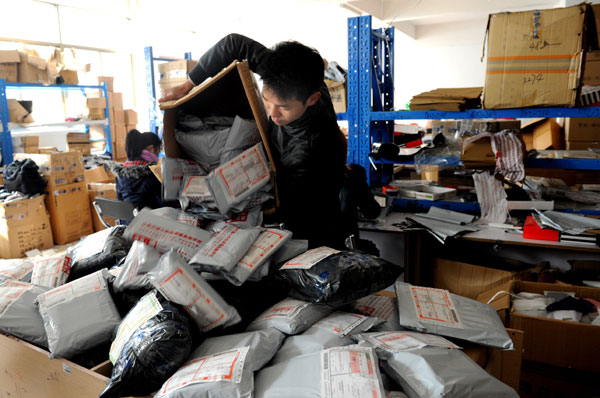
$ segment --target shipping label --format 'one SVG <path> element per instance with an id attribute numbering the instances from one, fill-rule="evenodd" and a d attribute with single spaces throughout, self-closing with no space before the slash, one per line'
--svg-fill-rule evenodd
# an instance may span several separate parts
<path id="1" fill-rule="evenodd" d="M 235 247 L 240 243 L 243 238 L 236 238 L 236 234 L 242 229 L 233 225 L 227 225 L 213 236 L 202 248 L 200 252 L 201 255 L 211 258 L 213 258 L 219 254 L 223 250 L 227 251 L 227 248 L 231 246 Z"/>
<path id="2" fill-rule="evenodd" d="M 321 328 L 337 334 L 341 337 L 343 337 L 350 333 L 367 319 L 367 317 L 362 315 L 342 312 L 335 312 L 320 320 L 313 325 L 313 327 Z"/>
<path id="3" fill-rule="evenodd" d="M 457 311 L 452 301 L 450 294 L 447 290 L 423 287 L 419 287 L 411 286 L 411 295 L 417 316 L 420 322 L 422 322 L 436 325 L 463 329 L 464 327 L 460 319 Z"/>
<path id="4" fill-rule="evenodd" d="M 56 305 L 70 301 L 76 298 L 95 291 L 106 289 L 106 282 L 104 276 L 105 269 L 78 279 L 44 293 L 40 297 L 40 304 L 44 305 L 46 309 L 50 309 Z"/>
<path id="5" fill-rule="evenodd" d="M 435 335 L 415 332 L 395 331 L 389 331 L 387 332 L 375 333 L 360 335 L 375 346 L 391 352 L 400 352 L 409 350 L 422 348 L 428 346 L 447 348 L 461 348 L 442 337 Z"/>
<path id="6" fill-rule="evenodd" d="M 275 318 L 293 319 L 300 312 L 309 305 L 309 303 L 302 301 L 289 298 L 282 301 L 265 312 L 253 321 L 252 324 L 266 319 Z"/>
<path id="7" fill-rule="evenodd" d="M 341 252 L 340 251 L 324 246 L 309 250 L 302 254 L 286 262 L 279 270 L 300 269 L 309 269 L 317 263 L 333 254 Z"/>
<path id="8" fill-rule="evenodd" d="M 179 267 L 163 280 L 158 282 L 159 291 L 172 301 L 184 306 L 188 309 L 197 323 L 201 331 L 206 331 L 218 326 L 227 321 L 225 310 L 219 306 L 213 298 L 207 294 L 197 282 L 183 269 Z"/>
<path id="9" fill-rule="evenodd" d="M 188 362 L 181 367 L 161 388 L 157 397 L 164 397 L 181 388 L 193 384 L 222 381 L 226 382 L 237 383 L 241 383 L 245 358 L 249 350 L 247 346 L 199 358 Z"/>
<path id="10" fill-rule="evenodd" d="M 238 265 L 249 270 L 253 270 L 263 264 L 265 260 L 269 258 L 283 243 L 290 234 L 291 232 L 273 229 L 267 229 L 261 233 L 257 239 L 239 262 Z"/>
<path id="11" fill-rule="evenodd" d="M 57 287 L 63 285 L 69 276 L 72 261 L 70 257 L 61 255 L 39 259 L 34 261 L 34 265 L 31 280 L 32 284 L 49 287 Z"/>
<path id="12" fill-rule="evenodd" d="M 5 312 L 20 296 L 33 287 L 31 284 L 21 282 L 12 280 L 7 280 L 0 284 L 0 316 L 2 316 Z"/>
<path id="13" fill-rule="evenodd" d="M 142 297 L 131 311 L 126 316 L 122 321 L 118 328 L 116 336 L 110 347 L 109 356 L 110 361 L 114 365 L 118 359 L 124 346 L 134 332 L 136 330 L 142 325 L 160 312 L 163 308 L 156 296 L 155 291 Z"/>
<path id="14" fill-rule="evenodd" d="M 375 317 L 388 321 L 393 315 L 397 306 L 395 298 L 373 294 L 357 300 L 356 310 L 362 314 L 369 316 Z"/>
<path id="15" fill-rule="evenodd" d="M 206 183 L 206 176 L 188 176 L 183 185 L 181 196 L 186 198 L 192 203 L 199 203 L 212 200 L 212 195 Z"/>
<path id="16" fill-rule="evenodd" d="M 234 199 L 239 197 L 248 190 L 266 179 L 270 178 L 269 173 L 269 169 L 259 144 L 243 153 L 224 165 L 219 167 L 216 171 L 230 196 Z"/>
<path id="17" fill-rule="evenodd" d="M 338 347 L 322 351 L 321 356 L 321 397 L 326 398 L 380 398 L 384 397 L 377 371 L 378 367 L 377 359 L 372 348 L 368 347 L 350 346 Z"/>

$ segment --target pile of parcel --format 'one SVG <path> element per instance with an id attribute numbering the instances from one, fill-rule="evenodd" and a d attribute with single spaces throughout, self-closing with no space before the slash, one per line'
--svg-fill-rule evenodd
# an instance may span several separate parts
<path id="1" fill-rule="evenodd" d="M 258 164 L 268 166 L 261 142 L 251 142 L 224 164 L 220 160 L 204 179 L 213 204 L 204 197 L 178 196 L 186 210 L 167 208 L 142 210 L 128 226 L 116 226 L 87 236 L 64 252 L 48 257 L 8 260 L 0 262 L 0 330 L 43 348 L 51 358 L 65 358 L 77 363 L 96 363 L 108 359 L 112 368 L 107 385 L 97 392 L 101 398 L 129 396 L 179 397 L 386 397 L 389 393 L 397 397 L 517 397 L 515 390 L 487 373 L 460 349 L 465 343 L 502 350 L 512 350 L 514 344 L 493 307 L 438 289 L 414 286 L 399 281 L 402 268 L 383 259 L 356 251 L 341 251 L 323 247 L 307 250 L 307 241 L 296 240 L 285 229 L 260 227 L 261 221 L 251 214 L 268 192 L 269 168 L 264 182 L 252 185 L 264 175 L 259 173 L 244 184 L 231 185 L 240 175 L 225 168 L 239 162 L 245 174 Z M 250 75 L 244 62 L 224 70 L 234 79 Z M 191 179 L 183 173 L 181 181 L 184 189 Z M 182 164 L 196 167 L 188 158 Z M 183 126 L 189 119 L 175 119 Z M 239 119 L 233 125 L 250 123 Z"/>

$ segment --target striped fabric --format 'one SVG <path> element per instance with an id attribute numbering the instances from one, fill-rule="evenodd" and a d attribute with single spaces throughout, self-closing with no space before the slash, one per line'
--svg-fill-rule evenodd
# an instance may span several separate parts
<path id="1" fill-rule="evenodd" d="M 513 181 L 522 181 L 525 177 L 525 171 L 523 161 L 523 150 L 521 142 L 513 132 L 507 131 L 505 130 L 491 135 L 491 141 L 492 149 L 495 154 L 496 160 L 496 172 Z"/>

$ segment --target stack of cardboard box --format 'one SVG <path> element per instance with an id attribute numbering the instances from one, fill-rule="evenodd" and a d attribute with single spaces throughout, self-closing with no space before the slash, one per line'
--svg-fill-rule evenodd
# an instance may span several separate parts
<path id="1" fill-rule="evenodd" d="M 89 134 L 85 133 L 67 133 L 67 150 L 70 152 L 80 152 L 84 155 L 91 155 L 91 146 Z"/>
<path id="2" fill-rule="evenodd" d="M 89 96 L 86 103 L 88 111 L 88 118 L 92 120 L 100 120 L 105 119 L 106 115 L 105 113 L 106 105 L 106 99 L 102 97 L 94 98 Z"/>
<path id="3" fill-rule="evenodd" d="M 39 136 L 19 136 L 15 137 L 12 137 L 13 151 L 14 153 L 18 152 L 27 153 L 39 153 Z"/>
<path id="4" fill-rule="evenodd" d="M 74 241 L 93 232 L 87 185 L 84 179 L 84 170 L 81 152 L 59 152 L 46 154 L 15 154 L 15 159 L 31 158 L 37 164 L 48 183 L 46 191 L 45 204 L 50 214 L 50 222 L 55 244 L 64 244 Z"/>
<path id="5" fill-rule="evenodd" d="M 564 128 L 566 144 L 566 150 L 586 150 L 590 148 L 600 148 L 600 118 L 566 118 Z"/>

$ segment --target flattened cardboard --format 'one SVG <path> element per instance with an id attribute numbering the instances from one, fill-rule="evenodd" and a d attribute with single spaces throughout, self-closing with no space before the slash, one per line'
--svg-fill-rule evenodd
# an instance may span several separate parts
<path id="1" fill-rule="evenodd" d="M 484 108 L 491 109 L 542 106 L 574 106 L 576 102 L 584 47 L 585 21 L 590 8 L 586 3 L 570 7 L 510 13 L 490 14 L 488 22 L 488 47 L 486 75 L 484 93 Z"/>
<path id="2" fill-rule="evenodd" d="M 516 274 L 512 272 L 454 261 L 440 258 L 435 258 L 433 266 L 433 287 L 444 289 L 456 294 L 473 299 L 477 299 L 480 294 L 491 289 L 514 279 Z"/>
<path id="3" fill-rule="evenodd" d="M 77 183 L 54 187 L 49 187 L 45 200 L 46 206 L 50 214 L 50 221 L 52 229 L 55 244 L 65 244 L 79 239 L 81 237 L 93 233 L 93 227 L 90 209 L 88 189 L 85 182 Z"/>
<path id="4" fill-rule="evenodd" d="M 539 362 L 561 367 L 566 367 L 593 372 L 600 372 L 600 365 L 597 354 L 600 350 L 600 339 L 598 339 L 598 326 L 580 323 L 528 316 L 514 313 L 511 311 L 509 315 L 509 323 L 511 328 L 524 331 L 524 349 L 523 360 Z M 546 291 L 556 291 L 575 292 L 576 297 L 582 297 L 600 300 L 600 289 L 567 285 L 517 281 L 512 281 L 483 293 L 478 296 L 477 300 L 486 303 L 498 292 L 505 291 L 514 293 L 525 292 L 542 294 Z M 500 294 L 490 305 L 498 310 L 511 309 L 509 294 Z"/>
<path id="5" fill-rule="evenodd" d="M 4 203 L 0 203 L 0 257 L 5 258 L 16 258 L 23 257 L 26 251 L 34 249 L 45 250 L 53 247 L 53 240 L 51 226 L 44 202 L 44 194 L 30 199 L 26 199 Z"/>
<path id="6" fill-rule="evenodd" d="M 160 103 L 160 108 L 165 111 L 163 119 L 163 132 L 164 150 L 167 157 L 183 158 L 183 155 L 175 139 L 175 128 L 177 112 L 180 108 L 188 113 L 195 114 L 200 117 L 205 117 L 212 113 L 224 116 L 233 116 L 238 115 L 243 118 L 252 119 L 256 121 L 272 172 L 271 183 L 275 189 L 277 204 L 278 200 L 276 185 L 276 170 L 269 144 L 268 134 L 269 124 L 266 112 L 253 74 L 250 70 L 247 61 L 234 61 L 215 76 L 192 89 L 187 95 L 177 100 Z"/>

